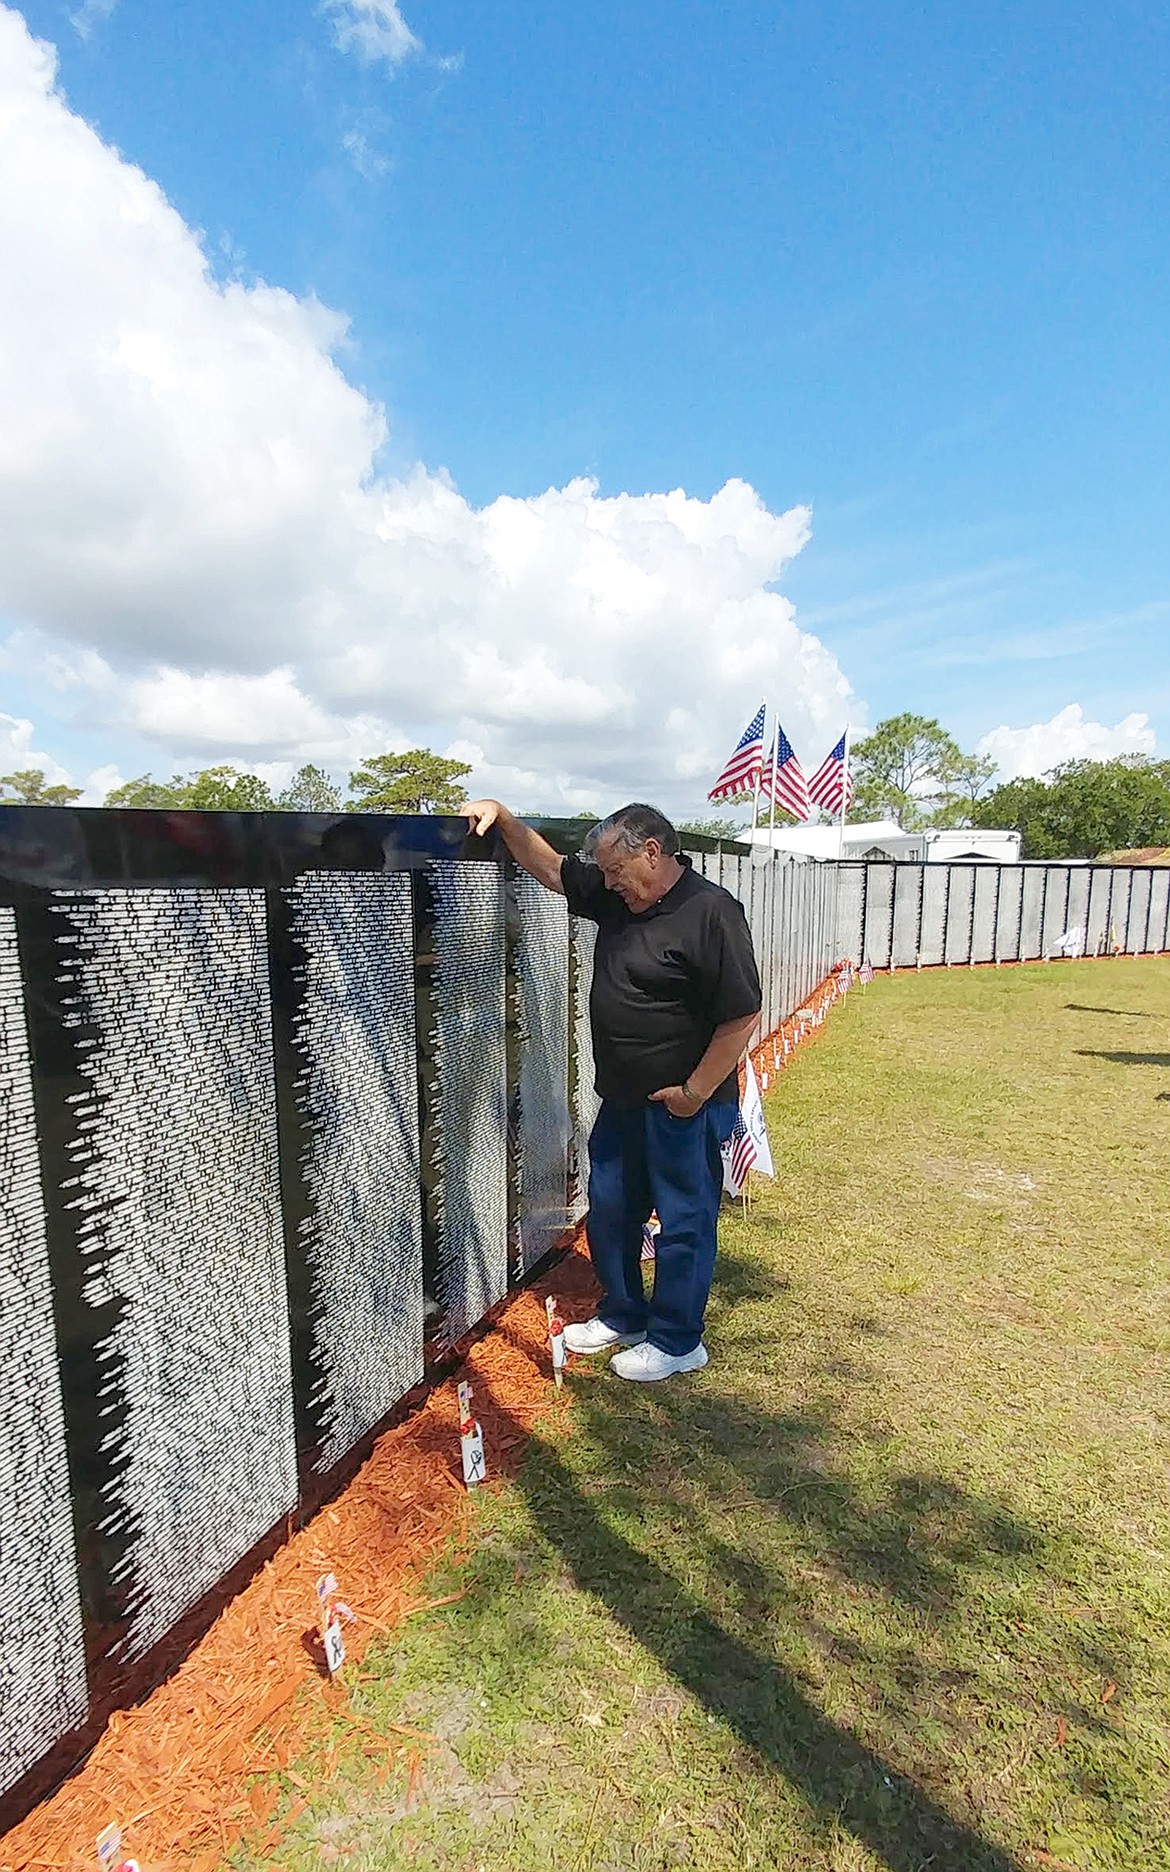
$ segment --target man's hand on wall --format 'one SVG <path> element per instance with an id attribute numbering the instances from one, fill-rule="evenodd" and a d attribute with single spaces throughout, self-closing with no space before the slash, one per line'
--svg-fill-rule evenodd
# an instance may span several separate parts
<path id="1" fill-rule="evenodd" d="M 460 809 L 461 813 L 469 819 L 471 833 L 482 837 L 497 823 L 501 810 L 500 803 L 491 799 L 466 802 Z"/>
<path id="2" fill-rule="evenodd" d="M 561 871 L 562 861 L 560 854 L 535 830 L 527 826 L 499 801 L 486 799 L 466 803 L 460 810 L 468 820 L 471 833 L 484 838 L 495 828 L 515 861 L 545 887 L 558 894 L 564 894 Z"/>

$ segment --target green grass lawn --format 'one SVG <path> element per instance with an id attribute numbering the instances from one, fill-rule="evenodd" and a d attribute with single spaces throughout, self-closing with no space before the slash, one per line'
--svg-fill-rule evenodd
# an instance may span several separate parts
<path id="1" fill-rule="evenodd" d="M 766 1097 L 778 1178 L 758 1183 L 751 1217 L 727 1213 L 704 1374 L 641 1389 L 592 1370 L 574 1376 L 574 1425 L 535 1444 L 522 1479 L 479 1502 L 471 1565 L 435 1581 L 467 1596 L 380 1643 L 351 1695 L 367 1723 L 412 1722 L 439 1736 L 413 1803 L 373 1779 L 368 1755 L 341 1742 L 332 1779 L 314 1782 L 319 1760 L 297 1765 L 313 1794 L 275 1853 L 288 1872 L 325 1865 L 497 1872 L 663 1872 L 672 1868 L 997 1872 L 1032 1864 L 1118 1872 L 1170 1867 L 1170 1598 L 1168 1476 L 1170 965 L 1153 960 L 900 975 L 856 992 Z"/>

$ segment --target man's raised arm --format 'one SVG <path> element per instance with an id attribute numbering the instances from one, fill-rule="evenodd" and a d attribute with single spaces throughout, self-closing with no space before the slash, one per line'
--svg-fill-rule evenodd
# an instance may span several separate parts
<path id="1" fill-rule="evenodd" d="M 459 810 L 469 819 L 471 832 L 484 837 L 493 827 L 497 828 L 508 850 L 519 865 L 550 891 L 564 895 L 561 873 L 562 858 L 540 834 L 526 825 L 498 801 L 488 799 L 468 802 Z"/>

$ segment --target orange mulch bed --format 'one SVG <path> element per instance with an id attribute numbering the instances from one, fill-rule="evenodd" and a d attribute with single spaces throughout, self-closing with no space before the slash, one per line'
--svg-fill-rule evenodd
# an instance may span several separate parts
<path id="1" fill-rule="evenodd" d="M 823 980 L 792 1015 L 757 1044 L 751 1053 L 752 1064 L 762 1090 L 767 1090 L 773 1076 L 784 1067 L 800 1045 L 818 1034 L 830 1009 L 843 996 L 837 973 L 832 973 Z M 856 987 L 848 992 L 862 992 Z"/>
<path id="2" fill-rule="evenodd" d="M 345 1692 L 327 1681 L 315 1647 L 317 1579 L 331 1570 L 357 1621 L 345 1628 L 347 1667 L 357 1664 L 371 1640 L 437 1603 L 424 1590 L 421 1577 L 442 1552 L 467 1532 L 467 1496 L 462 1483 L 456 1385 L 465 1376 L 472 1384 L 492 1475 L 515 1474 L 532 1426 L 559 1400 L 551 1376 L 544 1295 L 555 1292 L 568 1319 L 587 1315 L 596 1291 L 582 1236 L 543 1281 L 511 1298 L 460 1368 L 404 1422 L 386 1432 L 352 1482 L 279 1550 L 225 1610 L 172 1676 L 138 1706 L 114 1713 L 87 1761 L 0 1841 L 0 1872 L 93 1872 L 96 1834 L 112 1820 L 123 1827 L 123 1851 L 137 1859 L 142 1872 L 213 1872 L 247 1830 L 265 1853 L 276 1850 L 282 1829 L 308 1803 L 295 1804 L 281 1824 L 262 1832 L 278 1801 L 267 1774 L 286 1767 L 310 1739 L 324 1736 L 347 1712 Z M 838 993 L 832 976 L 752 1053 L 757 1072 L 771 1076 L 818 1029 Z M 350 1716 L 379 1772 L 414 1781 L 428 1737 L 402 1726 L 387 1737 Z"/>
<path id="3" fill-rule="evenodd" d="M 96 1834 L 112 1820 L 123 1828 L 123 1852 L 136 1858 L 143 1872 L 212 1872 L 246 1831 L 259 1833 L 275 1808 L 276 1791 L 262 1780 L 245 1792 L 246 1780 L 287 1766 L 308 1740 L 329 1730 L 346 1711 L 345 1692 L 329 1684 L 314 1654 L 317 1579 L 332 1570 L 357 1622 L 345 1627 L 347 1667 L 358 1662 L 371 1639 L 434 1604 L 422 1586 L 422 1573 L 467 1527 L 467 1496 L 462 1484 L 456 1382 L 469 1378 L 492 1474 L 514 1473 L 535 1420 L 555 1403 L 543 1296 L 555 1292 L 569 1319 L 587 1313 L 595 1289 L 581 1238 L 544 1281 L 512 1298 L 488 1333 L 473 1345 L 457 1374 L 432 1392 L 411 1418 L 386 1432 L 350 1485 L 283 1546 L 226 1609 L 174 1674 L 140 1705 L 114 1714 L 89 1758 L 61 1787 L 0 1840 L 0 1872 L 93 1872 Z M 405 1728 L 389 1737 L 369 1730 L 362 1742 L 383 1771 L 413 1778 L 426 1737 Z M 280 1827 L 259 1838 L 262 1851 L 275 1850 Z"/>

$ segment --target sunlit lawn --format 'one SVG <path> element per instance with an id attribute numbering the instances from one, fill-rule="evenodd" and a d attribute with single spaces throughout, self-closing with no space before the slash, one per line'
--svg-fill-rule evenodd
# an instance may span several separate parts
<path id="1" fill-rule="evenodd" d="M 353 1697 L 370 1722 L 407 1721 L 438 1734 L 414 1804 L 372 1780 L 368 1754 L 340 1752 L 332 1780 L 313 1757 L 297 1766 L 311 1798 L 275 1853 L 288 1872 L 321 1865 L 497 1872 L 779 1868 L 811 1872 L 1060 1865 L 1125 1872 L 1170 1866 L 1170 1680 L 1167 1467 L 1170 965 L 1128 961 L 902 975 L 855 994 L 767 1096 L 778 1179 L 757 1185 L 751 1218 L 728 1213 L 705 1374 L 654 1388 L 623 1385 L 600 1369 L 574 1375 L 575 1424 L 534 1447 L 523 1480 L 481 1500 L 470 1568 L 441 1580 L 468 1593 L 372 1652 Z"/>

